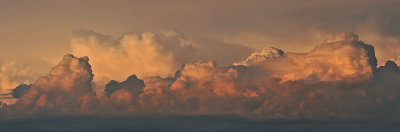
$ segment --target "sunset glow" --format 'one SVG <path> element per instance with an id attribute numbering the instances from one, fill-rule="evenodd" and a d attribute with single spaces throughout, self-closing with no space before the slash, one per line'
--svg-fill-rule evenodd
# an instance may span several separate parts
<path id="1" fill-rule="evenodd" d="M 306 0 L 273 1 L 265 0 L 237 1 L 222 0 L 218 1 L 188 1 L 170 0 L 162 1 L 118 0 L 114 1 L 100 0 L 20 1 L 0 0 L 0 117 L 0 131 L 353 131 L 400 131 L 400 66 L 400 2 L 392 0 L 374 1 L 328 1 Z"/>

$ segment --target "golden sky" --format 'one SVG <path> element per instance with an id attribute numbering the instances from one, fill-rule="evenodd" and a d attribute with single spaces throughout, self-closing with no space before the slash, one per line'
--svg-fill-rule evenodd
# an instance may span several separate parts
<path id="1" fill-rule="evenodd" d="M 307 0 L 299 3 L 294 0 L 282 1 L 271 1 L 261 0 L 239 1 L 222 0 L 216 1 L 183 1 L 175 0 L 157 1 L 117 0 L 113 1 L 103 0 L 79 0 L 57 1 L 50 0 L 32 1 L 26 1 L 0 0 L 0 7 L 0 47 L 0 57 L 22 61 L 28 59 L 43 63 L 39 59 L 54 64 L 66 53 L 71 52 L 70 41 L 75 30 L 85 29 L 105 34 L 119 36 L 130 33 L 155 32 L 167 30 L 173 30 L 202 45 L 218 44 L 243 45 L 251 49 L 262 49 L 267 45 L 271 45 L 291 51 L 297 52 L 310 50 L 316 44 L 338 33 L 346 31 L 354 31 L 364 40 L 376 46 L 378 56 L 385 58 L 395 56 L 399 53 L 397 44 L 399 32 L 399 12 L 397 6 L 399 2 L 395 0 L 373 1 L 360 0 L 323 2 L 318 0 Z M 227 58 L 225 65 L 237 60 L 237 58 Z M 240 54 L 248 54 L 249 50 L 240 50 Z M 393 45 L 397 48 L 387 48 Z M 35 61 L 29 63 L 35 64 Z M 226 59 L 218 59 L 221 61 Z"/>
<path id="2" fill-rule="evenodd" d="M 12 78 L 25 78 L 19 81 L 11 83 L 6 83 L 3 87 L 15 85 L 22 82 L 31 82 L 40 75 L 45 75 L 65 54 L 70 53 L 80 56 L 89 56 L 96 65 L 94 69 L 99 73 L 98 77 L 104 75 L 120 80 L 131 74 L 168 76 L 185 63 L 198 60 L 213 60 L 223 67 L 243 60 L 253 51 L 263 49 L 268 46 L 273 46 L 291 52 L 307 52 L 317 45 L 341 32 L 356 32 L 361 40 L 374 46 L 379 65 L 383 63 L 388 59 L 400 56 L 400 46 L 399 42 L 400 30 L 400 12 L 397 6 L 400 2 L 393 0 L 376 1 L 356 0 L 349 1 L 345 0 L 333 1 L 306 0 L 301 2 L 295 0 L 279 1 L 258 0 L 242 1 L 220 0 L 189 1 L 185 0 L 145 1 L 133 0 L 69 0 L 57 1 L 51 0 L 29 1 L 0 0 L 0 63 L 6 67 L 18 67 L 13 70 L 24 69 L 29 76 L 14 76 L 4 80 L 16 80 Z M 152 51 L 140 49 L 132 50 L 128 47 L 136 45 L 120 40 L 134 40 L 135 36 L 139 37 L 144 34 L 154 34 L 156 41 L 155 45 L 146 45 L 150 48 L 163 47 L 167 50 L 157 50 Z M 138 51 L 160 56 L 170 54 L 169 58 L 158 59 L 141 57 L 130 53 Z M 162 68 L 150 68 L 142 67 L 130 68 L 130 65 L 144 63 L 155 66 L 162 62 L 173 64 Z M 111 70 L 134 69 L 127 72 L 122 76 L 116 75 L 120 72 L 110 72 Z M 115 51 L 109 51 L 110 45 L 126 46 Z M 1 74 L 8 77 L 11 70 L 6 70 Z M 96 42 L 87 41 L 92 37 Z M 97 54 L 104 57 L 94 58 Z M 116 68 L 112 63 L 119 63 Z M 185 47 L 181 44 L 190 45 Z M 196 54 L 187 55 L 192 52 Z M 149 40 L 154 40 L 150 36 Z"/>
<path id="3" fill-rule="evenodd" d="M 271 119 L 295 120 L 300 119 L 315 119 L 317 123 L 330 123 L 331 119 L 343 119 L 352 121 L 374 119 L 392 125 L 398 123 L 400 106 L 400 0 L 337 0 L 333 1 L 311 0 L 245 0 L 241 1 L 229 0 L 59 0 L 0 0 L 0 115 L 10 116 L 14 120 L 36 114 L 69 114 L 78 116 L 87 115 L 96 116 L 107 113 L 106 117 L 114 117 L 118 114 L 164 113 L 171 116 L 165 119 L 174 119 L 176 115 L 207 115 L 211 117 L 239 115 L 251 120 L 260 118 L 262 122 Z M 7 118 L 0 118 L 0 131 L 7 128 Z M 33 117 L 28 120 L 40 120 L 47 119 Z M 114 125 L 128 120 L 109 123 Z M 24 121 L 28 125 L 36 121 Z M 152 119 L 149 115 L 142 118 Z M 243 120 L 231 118 L 232 121 Z M 265 125 L 249 122 L 259 126 Z M 87 123 L 78 126 L 86 127 Z"/>

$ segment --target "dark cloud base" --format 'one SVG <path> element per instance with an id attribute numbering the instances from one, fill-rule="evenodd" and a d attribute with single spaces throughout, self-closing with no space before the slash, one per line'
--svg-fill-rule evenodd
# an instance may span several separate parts
<path id="1" fill-rule="evenodd" d="M 264 119 L 244 117 L 236 115 L 184 115 L 162 114 L 136 114 L 104 115 L 43 115 L 17 116 L 6 115 L 0 120 L 0 131 L 4 132 L 11 131 L 16 132 L 25 131 L 36 132 L 57 131 L 68 132 L 73 131 L 100 132 L 119 131 L 117 132 L 130 131 L 147 131 L 151 132 L 158 131 L 224 131 L 236 132 L 248 131 L 259 132 L 272 131 L 276 132 L 297 131 L 341 131 L 364 132 L 372 132 L 376 131 L 393 132 L 400 130 L 400 120 L 390 120 L 369 119 L 365 118 L 359 119 L 326 119 L 322 120 L 302 119 L 295 120 L 279 119 Z"/>

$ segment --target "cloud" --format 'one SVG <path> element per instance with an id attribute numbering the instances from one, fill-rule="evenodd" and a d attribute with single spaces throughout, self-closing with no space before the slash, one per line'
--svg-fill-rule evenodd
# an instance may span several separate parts
<path id="1" fill-rule="evenodd" d="M 105 90 L 104 90 L 107 94 L 109 96 L 113 93 L 119 90 L 124 89 L 130 91 L 134 94 L 138 94 L 137 95 L 142 92 L 143 87 L 145 86 L 143 80 L 138 79 L 135 74 L 126 78 L 128 79 L 122 82 L 118 82 L 114 80 L 112 80 L 107 84 L 106 85 Z"/>
<path id="2" fill-rule="evenodd" d="M 239 60 L 252 51 L 248 47 L 226 43 L 219 41 L 204 39 L 195 39 L 181 34 L 175 31 L 149 32 L 137 33 L 138 34 L 131 33 L 118 36 L 107 35 L 88 30 L 77 30 L 73 33 L 75 37 L 71 40 L 71 45 L 72 53 L 78 56 L 87 56 L 91 58 L 92 67 L 95 75 L 93 85 L 93 89 L 97 92 L 103 91 L 105 85 L 111 80 L 122 81 L 124 78 L 134 74 L 141 78 L 151 76 L 159 76 L 164 77 L 173 76 L 174 72 L 187 62 L 191 62 L 199 60 L 214 60 L 219 62 L 224 65 L 230 65 L 234 62 Z"/>
<path id="3" fill-rule="evenodd" d="M 236 64 L 237 65 L 241 65 L 259 67 L 259 69 L 270 74 L 274 77 L 284 79 L 281 81 L 305 79 L 312 81 L 335 81 L 350 80 L 352 81 L 363 80 L 371 77 L 377 66 L 377 62 L 373 46 L 366 44 L 358 39 L 358 36 L 352 33 L 343 33 L 338 35 L 334 39 L 328 40 L 324 43 L 317 45 L 314 49 L 307 53 L 284 53 L 282 50 L 271 47 L 261 51 L 257 51 L 247 58 L 247 60 Z"/>
<path id="4" fill-rule="evenodd" d="M 90 97 L 95 96 L 92 92 L 91 82 L 93 78 L 92 72 L 88 57 L 84 57 L 78 58 L 74 56 L 69 54 L 70 55 L 65 55 L 58 65 L 51 69 L 48 75 L 39 78 L 36 82 L 31 85 L 29 90 L 21 97 L 18 100 L 15 105 L 16 110 L 41 110 L 52 109 L 52 111 L 70 112 L 71 111 L 78 111 L 87 106 L 85 106 Z"/>
<path id="5" fill-rule="evenodd" d="M 266 61 L 273 58 L 279 57 L 284 55 L 284 52 L 280 49 L 275 48 L 275 47 L 270 46 L 262 50 L 253 52 L 246 60 L 241 62 L 235 63 L 232 65 L 242 65 L 247 66 L 254 65 L 265 62 Z"/>
<path id="6" fill-rule="evenodd" d="M 209 40 L 213 42 L 198 42 L 202 46 L 206 44 L 209 48 L 203 52 L 209 55 L 208 59 L 215 59 L 219 64 L 224 66 L 234 59 L 240 59 L 251 51 L 248 47 L 261 49 L 269 44 L 289 52 L 306 52 L 310 50 L 316 45 L 333 35 L 345 31 L 355 31 L 365 42 L 374 44 L 378 59 L 383 60 L 396 56 L 400 53 L 398 42 L 399 28 L 399 10 L 396 5 L 400 2 L 395 0 L 373 1 L 358 0 L 349 2 L 344 0 L 324 2 L 314 1 L 306 1 L 294 5 L 289 1 L 269 1 L 261 0 L 233 2 L 226 0 L 207 2 L 200 1 L 194 2 L 169 1 L 165 2 L 132 1 L 128 2 L 124 1 L 117 2 L 97 1 L 58 3 L 40 2 L 25 2 L 23 11 L 16 8 L 19 2 L 8 1 L 3 3 L 4 7 L 1 12 L 15 12 L 21 16 L 16 17 L 5 14 L 0 14 L 4 20 L 2 33 L 1 44 L 6 45 L 3 49 L 1 56 L 22 58 L 33 57 L 43 58 L 52 62 L 57 62 L 60 56 L 70 51 L 70 46 L 67 46 L 71 35 L 70 31 L 76 29 L 78 25 L 84 28 L 99 29 L 111 34 L 115 34 L 118 41 L 128 32 L 134 32 L 138 35 L 147 31 L 159 32 L 166 28 L 176 29 L 184 34 L 186 39 Z M 229 46 L 213 46 L 224 42 L 230 44 L 246 45 L 233 48 Z M 120 80 L 132 74 L 136 74 L 141 77 L 138 73 L 130 73 L 125 76 L 117 76 L 113 79 Z M 71 19 L 53 19 L 61 16 L 57 14 L 63 14 Z M 100 10 L 104 5 L 108 6 L 107 10 Z M 24 20 L 35 21 L 27 24 Z M 17 33 L 9 33 L 16 31 L 25 31 Z M 72 53 L 83 57 L 83 54 Z M 194 3 L 197 8 L 191 8 Z M 18 46 L 29 47 L 22 49 Z M 37 52 L 45 49 L 46 52 Z M 34 27 L 44 27 L 39 29 Z M 98 58 L 93 56 L 89 58 Z M 32 14 L 25 13 L 32 12 Z"/>
<path id="7" fill-rule="evenodd" d="M 22 84 L 18 85 L 14 90 L 13 88 L 12 95 L 14 98 L 18 98 L 22 96 L 30 89 L 32 85 L 31 84 L 29 85 L 25 84 Z"/>
<path id="8" fill-rule="evenodd" d="M 308 53 L 298 53 L 284 52 L 278 49 L 270 47 L 262 51 L 257 51 L 244 61 L 233 66 L 219 67 L 212 61 L 199 61 L 185 64 L 181 69 L 177 71 L 174 77 L 164 78 L 155 76 L 143 78 L 145 86 L 139 96 L 123 90 L 110 94 L 115 98 L 119 97 L 125 102 L 129 102 L 130 110 L 152 112 L 195 113 L 228 113 L 247 114 L 251 113 L 267 115 L 271 117 L 282 117 L 286 118 L 307 117 L 317 118 L 335 116 L 341 117 L 376 116 L 384 115 L 388 113 L 373 113 L 374 110 L 382 111 L 399 102 L 397 96 L 398 90 L 394 88 L 397 84 L 395 80 L 399 79 L 398 74 L 394 74 L 390 81 L 384 78 L 390 76 L 381 69 L 390 69 L 389 74 L 399 69 L 390 62 L 383 68 L 376 69 L 377 63 L 372 46 L 360 41 L 354 33 L 342 33 L 335 38 L 327 41 L 317 46 Z"/>
<path id="9" fill-rule="evenodd" d="M 387 61 L 389 61 L 394 62 L 398 67 L 400 64 L 400 56 L 397 56 L 397 57 L 386 60 L 385 64 L 380 64 L 380 66 L 382 66 L 386 65 Z"/>
<path id="10" fill-rule="evenodd" d="M 195 51 L 193 47 L 192 43 L 176 32 L 146 32 L 138 34 L 127 34 L 116 38 L 112 36 L 100 34 L 92 31 L 79 30 L 74 33 L 76 37 L 71 40 L 71 47 L 74 54 L 80 56 L 87 56 L 94 59 L 90 60 L 93 65 L 93 69 L 98 79 L 105 78 L 120 80 L 132 74 L 136 74 L 140 77 L 157 75 L 164 76 L 172 75 L 179 67 L 195 55 Z"/>
<path id="11" fill-rule="evenodd" d="M 112 80 L 107 84 L 106 83 L 106 87 L 104 91 L 109 98 L 111 99 L 107 100 L 109 104 L 104 107 L 113 107 L 118 111 L 122 111 L 126 110 L 131 111 L 135 111 L 135 110 L 133 106 L 137 107 L 136 106 L 138 103 L 137 99 L 142 92 L 143 94 L 143 89 L 145 86 L 144 81 L 137 78 L 136 75 L 130 75 L 125 81 L 119 82 Z"/>
<path id="12" fill-rule="evenodd" d="M 188 62 L 178 69 L 173 76 L 166 77 L 156 76 L 149 76 L 141 78 L 134 75 L 129 76 L 125 81 L 110 81 L 105 87 L 104 92 L 100 91 L 94 92 L 91 84 L 93 76 L 87 57 L 78 58 L 71 55 L 66 55 L 59 64 L 50 71 L 49 75 L 39 78 L 23 96 L 19 98 L 16 104 L 6 108 L 20 110 L 75 112 L 136 112 L 194 114 L 225 114 L 230 113 L 248 115 L 254 114 L 261 115 L 271 118 L 285 118 L 289 119 L 306 118 L 316 118 L 343 117 L 350 118 L 361 117 L 370 118 L 381 117 L 394 119 L 400 116 L 397 112 L 400 108 L 400 91 L 397 87 L 400 81 L 399 67 L 393 62 L 389 60 L 385 65 L 378 68 L 373 46 L 360 41 L 355 33 L 342 33 L 333 38 L 322 43 L 309 52 L 299 53 L 285 52 L 279 49 L 271 47 L 261 51 L 256 51 L 243 61 L 230 66 L 219 66 L 213 61 L 204 61 Z"/>
<path id="13" fill-rule="evenodd" d="M 34 81 L 35 77 L 39 76 L 35 72 L 31 70 L 30 66 L 25 64 L 20 64 L 15 61 L 0 61 L 0 92 L 3 93 L 9 93 L 10 91 L 6 89 L 11 89 L 16 87 L 17 86 L 22 83 L 30 83 Z"/>

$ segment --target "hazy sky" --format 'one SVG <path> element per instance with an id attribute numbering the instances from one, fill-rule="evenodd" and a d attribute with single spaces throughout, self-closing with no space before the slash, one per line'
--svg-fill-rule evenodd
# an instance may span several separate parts
<path id="1" fill-rule="evenodd" d="M 1 86 L 6 87 L 17 85 L 22 82 L 31 82 L 40 75 L 45 75 L 52 66 L 56 65 L 63 55 L 70 53 L 80 56 L 90 56 L 94 65 L 94 71 L 101 75 L 101 66 L 113 63 L 125 63 L 114 68 L 106 67 L 106 70 L 137 69 L 127 72 L 112 72 L 116 73 L 126 73 L 122 75 L 113 75 L 114 79 L 121 80 L 131 74 L 156 75 L 172 75 L 162 73 L 171 73 L 184 63 L 199 60 L 215 60 L 220 66 L 226 66 L 243 60 L 255 50 L 260 50 L 271 45 L 287 52 L 307 52 L 317 45 L 339 33 L 352 31 L 359 35 L 359 39 L 374 46 L 378 63 L 382 64 L 387 59 L 396 57 L 400 55 L 400 10 L 398 6 L 400 2 L 395 0 L 382 0 L 378 1 L 366 0 L 345 0 L 333 1 L 305 0 L 300 2 L 296 0 L 275 1 L 259 0 L 234 1 L 230 0 L 203 0 L 199 1 L 185 0 L 164 0 L 160 1 L 146 0 L 141 1 L 137 0 L 42 0 L 38 1 L 24 0 L 0 0 L 0 64 L 12 67 L 19 66 L 30 74 L 25 77 L 16 76 L 12 78 L 32 78 Z M 145 32 L 157 33 L 164 32 L 171 32 L 179 37 L 167 40 L 173 43 L 184 40 L 195 48 L 190 50 L 175 45 L 173 58 L 179 62 L 170 67 L 168 72 L 157 69 L 143 72 L 143 68 L 131 68 L 129 62 L 139 60 L 134 57 L 119 57 L 137 51 L 119 51 L 115 53 L 106 51 L 108 45 L 117 45 L 126 35 L 141 34 Z M 93 36 L 104 46 L 87 46 L 85 51 L 80 45 L 90 45 L 89 42 L 80 41 L 74 46 L 76 38 L 88 39 Z M 161 39 L 157 47 L 172 47 Z M 102 53 L 103 57 L 93 57 Z M 0 73 L 6 76 L 13 73 Z M 187 55 L 193 51 L 196 55 Z M 161 60 L 154 60 L 154 65 Z M 159 36 L 169 37 L 164 34 Z M 138 58 L 145 60 L 149 58 Z"/>
<path id="2" fill-rule="evenodd" d="M 16 125 L 24 129 L 30 126 L 39 132 L 44 124 L 50 125 L 47 130 L 69 130 L 76 127 L 66 128 L 57 126 L 80 126 L 76 129 L 133 130 L 176 130 L 167 128 L 171 126 L 181 130 L 187 130 L 198 127 L 214 130 L 227 130 L 237 128 L 244 131 L 252 127 L 256 130 L 278 129 L 277 125 L 281 124 L 284 130 L 291 130 L 306 126 L 304 130 L 329 130 L 337 126 L 342 130 L 362 131 L 366 128 L 390 130 L 398 127 L 400 104 L 400 0 L 336 0 L 332 1 L 310 0 L 166 0 L 0 0 L 0 114 L 8 118 L 0 119 L 0 123 L 9 122 L 7 127 L 0 125 L 0 130 L 9 130 Z M 168 116 L 159 115 L 123 116 L 142 112 L 147 114 L 164 113 Z M 67 114 L 56 118 L 36 115 Z M 82 124 L 64 123 L 84 119 Z M 180 128 L 176 125 L 182 122 L 190 121 Z M 133 122 L 140 122 L 135 126 L 127 125 Z M 118 124 L 121 129 L 112 129 Z M 101 127 L 94 125 L 111 124 Z M 220 127 L 221 122 L 228 123 Z"/>
<path id="3" fill-rule="evenodd" d="M 91 30 L 104 34 L 119 36 L 129 33 L 140 33 L 146 31 L 154 32 L 168 30 L 176 31 L 202 45 L 215 45 L 219 44 L 244 45 L 252 49 L 263 49 L 267 44 L 290 51 L 306 51 L 327 38 L 332 38 L 334 34 L 346 31 L 354 31 L 366 42 L 375 45 L 378 58 L 382 57 L 386 58 L 400 55 L 398 40 L 400 33 L 400 15 L 399 2 L 395 0 L 374 1 L 358 0 L 325 1 L 313 0 L 306 0 L 299 2 L 295 0 L 277 1 L 258 0 L 242 1 L 221 0 L 185 1 L 174 0 L 156 1 L 149 0 L 145 1 L 129 0 L 67 0 L 63 1 L 45 0 L 36 1 L 24 0 L 0 0 L 0 56 L 3 58 L 27 62 L 36 65 L 44 61 L 54 64 L 65 54 L 70 52 L 70 41 L 73 36 L 73 31 L 81 29 Z M 237 50 L 233 53 L 244 55 L 249 54 L 252 50 Z M 240 59 L 236 58 L 228 58 L 227 62 L 221 62 L 225 65 Z M 213 55 L 209 58 L 214 58 L 218 55 Z"/>

